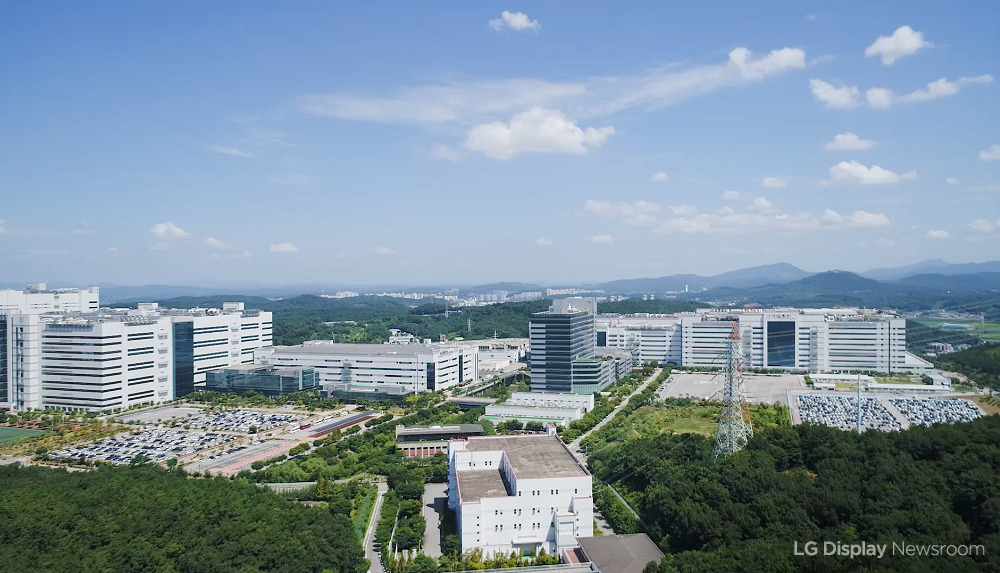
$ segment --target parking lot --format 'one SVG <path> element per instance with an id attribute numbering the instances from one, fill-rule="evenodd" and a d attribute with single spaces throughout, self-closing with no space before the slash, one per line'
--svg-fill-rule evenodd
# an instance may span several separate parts
<path id="1" fill-rule="evenodd" d="M 83 446 L 73 447 L 49 452 L 52 457 L 77 460 L 81 457 L 91 461 L 102 461 L 120 464 L 128 464 L 136 455 L 143 455 L 158 463 L 173 458 L 178 458 L 234 441 L 238 438 L 230 434 L 211 432 L 193 432 L 170 429 L 154 429 L 131 435 L 124 435 Z"/>
<path id="2" fill-rule="evenodd" d="M 188 407 L 167 406 L 165 407 L 132 414 L 125 415 L 115 418 L 115 421 L 124 423 L 135 422 L 142 424 L 153 424 L 170 421 L 200 414 L 204 411 L 200 408 Z"/>
<path id="3" fill-rule="evenodd" d="M 287 426 L 306 417 L 302 414 L 282 413 L 267 411 L 243 409 L 228 410 L 210 414 L 203 414 L 192 417 L 185 421 L 185 425 L 195 428 L 248 433 L 253 427 L 258 432 L 264 432 L 276 428 Z"/>
<path id="4" fill-rule="evenodd" d="M 184 467 L 189 471 L 203 472 L 209 470 L 214 474 L 231 475 L 245 469 L 249 470 L 254 461 L 269 459 L 285 453 L 299 442 L 284 440 L 265 440 L 267 441 L 253 442 L 246 446 L 238 447 L 189 462 Z"/>
<path id="5" fill-rule="evenodd" d="M 721 399 L 725 375 L 721 373 L 696 373 L 678 372 L 672 374 L 668 380 L 657 392 L 658 398 L 675 397 L 692 397 L 702 399 Z M 769 375 L 750 375 L 743 377 L 749 402 L 772 404 L 776 402 L 788 405 L 787 391 L 806 387 L 802 376 L 789 374 Z"/>
<path id="6" fill-rule="evenodd" d="M 844 430 L 856 430 L 858 405 L 857 397 L 852 395 L 820 394 L 799 393 L 795 395 L 796 407 L 793 413 L 793 423 L 803 423 L 820 424 L 834 427 Z M 883 400 L 870 396 L 861 396 L 861 411 L 862 431 L 869 429 L 887 431 L 903 429 L 907 425 L 901 415 L 891 410 Z"/>
<path id="7" fill-rule="evenodd" d="M 953 423 L 973 421 L 983 415 L 982 411 L 973 403 L 965 399 L 951 398 L 946 399 L 936 398 L 923 398 L 889 397 L 890 403 L 905 416 L 912 425 L 930 425 L 934 423 Z"/>

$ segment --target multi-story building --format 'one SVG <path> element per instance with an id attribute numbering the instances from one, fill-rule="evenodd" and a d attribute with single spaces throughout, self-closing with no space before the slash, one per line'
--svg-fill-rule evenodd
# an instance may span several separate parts
<path id="1" fill-rule="evenodd" d="M 99 287 L 79 288 L 47 289 L 45 283 L 28 284 L 24 290 L 0 290 L 0 314 L 40 314 L 50 312 L 79 312 L 84 313 L 97 311 L 99 307 Z"/>
<path id="2" fill-rule="evenodd" d="M 702 309 L 695 313 L 663 315 L 602 316 L 597 320 L 597 341 L 628 350 L 639 360 L 654 360 L 686 366 L 720 366 L 726 353 L 727 343 L 735 325 L 741 336 L 746 367 L 816 372 L 875 371 L 881 372 L 924 371 L 931 365 L 906 351 L 905 319 L 891 313 L 853 309 L 785 309 Z"/>
<path id="3" fill-rule="evenodd" d="M 138 310 L 106 309 L 90 312 L 50 312 L 42 314 L 10 314 L 0 317 L 0 395 L 6 408 L 17 410 L 55 408 L 70 410 L 102 411 L 165 401 L 191 393 L 204 383 L 205 371 L 214 368 L 252 362 L 254 348 L 271 344 L 271 313 L 243 310 L 242 303 L 226 303 L 225 309 L 161 310 L 154 304 L 142 304 Z"/>
<path id="4" fill-rule="evenodd" d="M 479 378 L 478 347 L 445 343 L 401 344 L 354 344 L 314 341 L 303 345 L 274 347 L 267 360 L 278 366 L 306 366 L 315 368 L 325 392 L 333 396 L 346 399 L 366 398 L 375 400 L 402 397 L 409 394 L 446 389 L 457 385 L 470 383 Z"/>
<path id="5" fill-rule="evenodd" d="M 462 552 L 478 549 L 485 555 L 516 552 L 530 556 L 542 548 L 549 554 L 559 554 L 565 549 L 579 546 L 577 539 L 593 536 L 592 476 L 556 435 L 535 435 L 473 437 L 449 442 L 449 474 L 448 489 L 449 507 L 456 511 Z"/>
<path id="6" fill-rule="evenodd" d="M 209 391 L 242 393 L 254 391 L 269 397 L 285 396 L 292 393 L 319 387 L 318 377 L 313 368 L 300 367 L 278 368 L 267 365 L 239 364 L 240 365 L 210 370 L 205 373 L 206 377 L 205 390 Z"/>
<path id="7" fill-rule="evenodd" d="M 497 423 L 516 419 L 522 422 L 532 422 L 553 423 L 560 426 L 568 426 L 572 421 L 579 420 L 594 407 L 594 394 L 549 393 L 539 392 L 514 392 L 504 403 L 487 405 L 483 418 Z"/>

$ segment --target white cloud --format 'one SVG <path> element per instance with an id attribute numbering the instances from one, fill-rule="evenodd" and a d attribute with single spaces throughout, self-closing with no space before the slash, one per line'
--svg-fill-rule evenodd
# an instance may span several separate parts
<path id="1" fill-rule="evenodd" d="M 672 206 L 665 210 L 665 214 L 655 213 L 661 208 L 637 207 L 635 205 L 656 205 L 642 201 L 630 204 L 601 201 L 587 201 L 587 211 L 628 224 L 632 224 L 638 210 L 646 214 L 648 226 L 656 233 L 750 234 L 780 231 L 789 232 L 809 232 L 850 228 L 869 229 L 891 225 L 891 219 L 884 213 L 875 213 L 859 210 L 843 215 L 831 209 L 824 210 L 820 215 L 807 212 L 792 213 L 783 211 L 764 197 L 758 197 L 740 211 L 727 205 L 713 212 L 705 212 L 694 206 L 688 205 Z"/>
<path id="2" fill-rule="evenodd" d="M 515 12 L 503 11 L 500 18 L 488 21 L 488 25 L 497 32 L 501 32 L 505 29 L 516 31 L 523 31 L 528 30 L 537 32 L 540 27 L 539 23 L 530 19 L 526 14 L 519 12 Z"/>
<path id="3" fill-rule="evenodd" d="M 741 199 L 742 195 L 739 191 L 729 190 L 723 192 L 722 197 L 724 200 L 731 201 L 735 201 Z"/>
<path id="4" fill-rule="evenodd" d="M 542 237 L 541 237 L 535 240 L 536 245 L 544 247 L 551 246 L 555 243 L 551 239 Z"/>
<path id="5" fill-rule="evenodd" d="M 5 227 L 4 229 L 5 221 L 1 219 L 0 220 L 0 235 L 3 235 L 5 232 Z"/>
<path id="6" fill-rule="evenodd" d="M 354 120 L 394 123 L 440 123 L 477 121 L 485 117 L 518 112 L 528 108 L 556 104 L 585 94 L 586 86 L 582 83 L 552 82 L 528 79 L 512 79 L 508 80 L 482 81 L 402 88 L 394 97 L 362 97 L 339 93 L 309 95 L 298 98 L 298 106 L 308 114 Z"/>
<path id="7" fill-rule="evenodd" d="M 901 26 L 890 36 L 881 36 L 872 44 L 865 49 L 865 57 L 881 56 L 883 65 L 891 65 L 898 60 L 915 53 L 921 49 L 932 47 L 932 43 L 924 40 L 921 32 L 915 31 L 908 26 Z"/>
<path id="8" fill-rule="evenodd" d="M 825 223 L 834 225 L 845 226 L 853 228 L 874 228 L 887 226 L 891 225 L 891 221 L 888 216 L 883 213 L 873 213 L 861 210 L 857 210 L 847 215 L 843 215 L 831 209 L 826 209 L 823 213 L 821 220 Z"/>
<path id="9" fill-rule="evenodd" d="M 520 153 L 547 153 L 584 154 L 599 146 L 610 136 L 614 134 L 614 128 L 610 126 L 597 128 L 590 127 L 581 128 L 572 120 L 559 111 L 535 107 L 528 111 L 513 116 L 509 122 L 494 122 L 479 125 L 468 131 L 465 147 L 474 151 L 478 151 L 491 158 L 504 160 L 509 159 Z"/>
<path id="10" fill-rule="evenodd" d="M 1000 145 L 993 145 L 986 150 L 980 150 L 978 154 L 979 159 L 983 161 L 1000 161 Z"/>
<path id="11" fill-rule="evenodd" d="M 949 177 L 945 179 L 946 183 L 950 185 L 956 185 L 960 183 L 960 179 L 952 177 Z"/>
<path id="12" fill-rule="evenodd" d="M 395 250 L 389 247 L 383 246 L 373 246 L 372 249 L 374 254 L 384 256 L 391 256 L 397 254 Z"/>
<path id="13" fill-rule="evenodd" d="M 848 86 L 842 85 L 838 87 L 819 79 L 811 79 L 809 84 L 812 94 L 828 108 L 845 109 L 853 108 L 859 106 L 860 92 L 856 86 Z"/>
<path id="14" fill-rule="evenodd" d="M 653 182 L 665 182 L 669 180 L 668 173 L 660 171 L 662 172 L 657 172 L 652 175 L 651 180 Z"/>
<path id="15" fill-rule="evenodd" d="M 280 243 L 272 244 L 269 250 L 273 253 L 290 254 L 298 252 L 298 247 L 293 244 L 289 242 L 282 242 Z"/>
<path id="16" fill-rule="evenodd" d="M 157 223 L 150 229 L 150 233 L 159 238 L 164 239 L 168 239 L 187 238 L 192 236 L 191 233 L 184 231 L 183 229 L 171 222 Z"/>
<path id="17" fill-rule="evenodd" d="M 853 150 L 867 150 L 877 145 L 877 141 L 862 139 L 857 135 L 848 131 L 847 133 L 838 134 L 834 136 L 833 140 L 825 144 L 825 149 L 830 151 Z"/>
<path id="18" fill-rule="evenodd" d="M 585 204 L 585 210 L 605 218 L 622 219 L 629 225 L 642 226 L 656 225 L 657 220 L 654 214 L 660 210 L 661 206 L 655 203 L 641 200 L 633 203 L 588 200 Z"/>
<path id="19" fill-rule="evenodd" d="M 168 244 L 160 242 L 161 243 L 156 243 L 150 246 L 149 249 L 155 251 L 164 251 L 169 250 L 170 246 Z"/>
<path id="20" fill-rule="evenodd" d="M 973 230 L 978 232 L 987 234 L 995 232 L 1000 232 L 1000 219 L 994 222 L 984 218 L 978 218 L 967 225 Z"/>
<path id="21" fill-rule="evenodd" d="M 535 107 L 559 107 L 578 117 L 589 118 L 602 117 L 629 107 L 659 107 L 677 103 L 694 96 L 730 86 L 743 85 L 805 67 L 805 52 L 795 48 L 784 48 L 755 59 L 747 48 L 732 49 L 725 63 L 695 66 L 679 71 L 672 66 L 630 76 L 590 77 L 574 82 L 554 82 L 532 79 L 482 80 L 400 88 L 394 94 L 386 96 L 366 96 L 343 92 L 303 95 L 296 99 L 298 107 L 307 114 L 354 120 L 401 123 L 479 123 Z"/>
<path id="22" fill-rule="evenodd" d="M 599 245 L 614 245 L 614 236 L 607 234 L 598 234 L 589 237 L 589 241 L 594 244 Z"/>
<path id="23" fill-rule="evenodd" d="M 992 83 L 993 79 L 990 74 L 973 77 L 963 77 L 953 81 L 942 78 L 929 83 L 925 88 L 899 95 L 889 88 L 874 87 L 865 91 L 865 100 L 871 109 L 886 109 L 900 103 L 910 103 L 934 100 L 958 94 L 962 87 Z M 855 86 L 844 86 L 836 87 L 820 79 L 812 79 L 809 84 L 814 96 L 828 107 L 846 109 L 858 107 L 861 102 L 859 89 Z"/>
<path id="24" fill-rule="evenodd" d="M 234 247 L 216 238 L 212 237 L 208 237 L 204 241 L 205 245 L 213 249 L 222 250 L 230 250 Z"/>
<path id="25" fill-rule="evenodd" d="M 891 107 L 893 103 L 894 94 L 891 90 L 884 88 L 871 88 L 866 91 L 866 99 L 870 107 L 876 109 L 885 109 Z"/>
<path id="26" fill-rule="evenodd" d="M 257 158 L 254 154 L 243 150 L 234 146 L 219 145 L 215 144 L 208 147 L 210 152 L 221 154 L 246 158 Z"/>
<path id="27" fill-rule="evenodd" d="M 944 230 L 937 230 L 933 229 L 926 232 L 926 237 L 930 239 L 946 239 L 950 236 L 948 232 Z"/>
<path id="28" fill-rule="evenodd" d="M 108 252 L 114 254 L 119 252 L 119 248 L 115 246 L 111 246 L 113 247 L 109 247 L 105 250 Z"/>
<path id="29" fill-rule="evenodd" d="M 890 238 L 883 237 L 878 239 L 878 244 L 883 247 L 890 248 L 896 247 L 899 244 L 897 240 Z"/>
<path id="30" fill-rule="evenodd" d="M 457 161 L 463 158 L 466 154 L 461 150 L 441 143 L 437 143 L 432 146 L 430 153 L 432 157 L 453 161 Z"/>
<path id="31" fill-rule="evenodd" d="M 768 177 L 763 179 L 761 183 L 762 186 L 770 188 L 782 188 L 787 187 L 788 182 L 788 178 L 782 177 Z"/>
<path id="32" fill-rule="evenodd" d="M 917 175 L 914 170 L 900 175 L 875 165 L 869 167 L 855 161 L 843 161 L 830 168 L 829 173 L 831 178 L 830 182 L 863 185 L 888 184 L 898 183 L 902 181 L 916 179 Z"/>

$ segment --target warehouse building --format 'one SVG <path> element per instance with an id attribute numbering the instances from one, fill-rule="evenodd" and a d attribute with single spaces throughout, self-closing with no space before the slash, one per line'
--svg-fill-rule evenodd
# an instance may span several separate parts
<path id="1" fill-rule="evenodd" d="M 579 547 L 577 538 L 593 536 L 592 476 L 556 435 L 533 435 L 474 437 L 449 442 L 449 507 L 456 511 L 462 552 L 480 549 L 485 556 L 515 552 L 529 556 L 540 550 L 559 555 L 564 549 Z"/>
<path id="2" fill-rule="evenodd" d="M 464 439 L 474 436 L 479 436 L 483 434 L 483 427 L 479 424 L 456 424 L 454 425 L 411 426 L 396 425 L 396 449 L 408 457 L 431 457 L 438 453 L 447 453 L 449 440 Z"/>
<path id="3" fill-rule="evenodd" d="M 273 347 L 263 359 L 281 367 L 304 366 L 314 368 L 325 393 L 343 399 L 367 398 L 372 400 L 398 399 L 411 394 L 445 389 L 475 381 L 479 378 L 478 347 L 439 343 L 409 344 L 350 344 L 325 341 L 312 341 L 302 345 Z"/>

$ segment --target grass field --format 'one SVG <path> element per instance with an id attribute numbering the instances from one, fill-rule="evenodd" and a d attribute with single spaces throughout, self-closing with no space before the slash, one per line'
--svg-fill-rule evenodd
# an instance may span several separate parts
<path id="1" fill-rule="evenodd" d="M 923 319 L 921 318 L 914 321 L 930 328 L 938 329 L 941 324 L 965 324 L 974 327 L 967 333 L 978 336 L 983 339 L 988 340 L 1000 341 L 1000 323 L 981 323 L 977 321 L 949 320 L 941 319 Z"/>
<path id="2" fill-rule="evenodd" d="M 43 431 L 8 427 L 0 427 L 0 446 L 3 446 L 22 438 L 42 435 L 47 433 Z"/>

